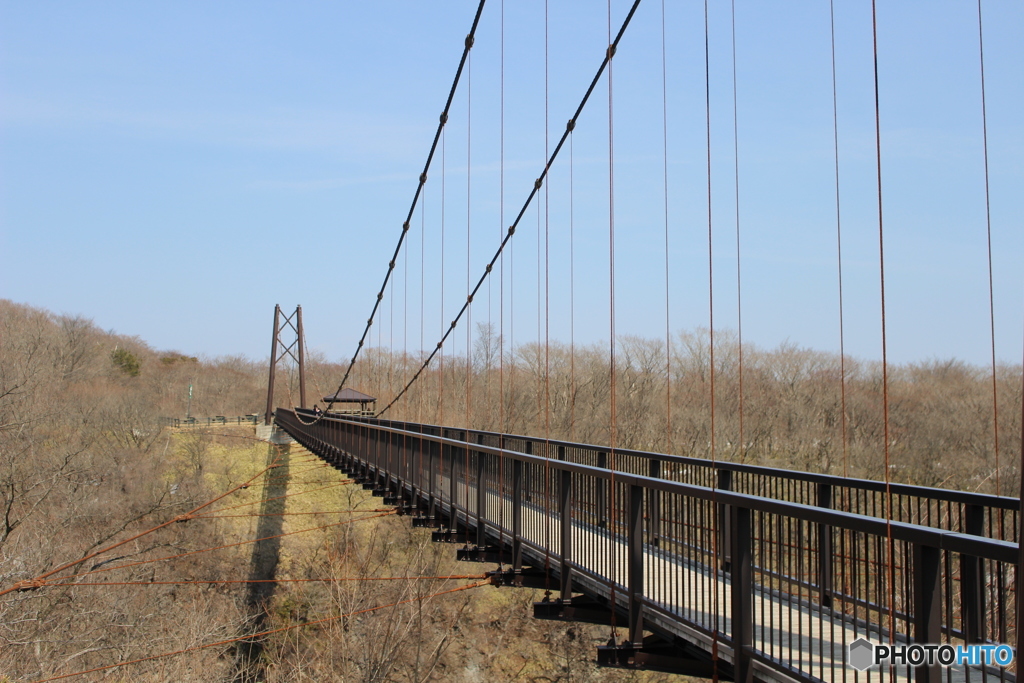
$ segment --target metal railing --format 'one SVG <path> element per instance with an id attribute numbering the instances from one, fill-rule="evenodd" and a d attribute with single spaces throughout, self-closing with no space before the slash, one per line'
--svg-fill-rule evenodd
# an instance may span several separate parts
<path id="1" fill-rule="evenodd" d="M 1015 667 L 912 668 L 859 672 L 845 666 L 848 645 L 858 638 L 895 643 L 1017 643 L 1017 544 L 976 533 L 987 529 L 976 520 L 1017 520 L 1008 499 L 919 487 L 892 486 L 893 497 L 903 496 L 913 504 L 893 506 L 893 520 L 870 511 L 885 491 L 878 483 L 665 456 L 561 442 L 396 422 L 331 416 L 306 426 L 289 410 L 277 410 L 277 423 L 299 442 L 329 461 L 358 471 L 375 486 L 480 549 L 488 548 L 515 573 L 528 565 L 540 570 L 566 606 L 576 592 L 600 600 L 628 634 L 617 657 L 642 662 L 645 630 L 717 654 L 716 661 L 733 680 L 882 681 L 888 675 L 921 681 L 988 679 L 1015 681 Z M 930 506 L 944 514 L 924 514 Z"/>
<path id="2" fill-rule="evenodd" d="M 892 495 L 891 515 L 886 514 L 888 499 L 886 482 L 798 471 L 617 448 L 615 452 L 615 469 L 619 471 L 700 486 L 732 491 L 875 517 L 889 517 L 893 520 L 998 539 L 1017 539 L 1020 503 L 1017 498 L 896 483 L 888 485 Z M 605 447 L 548 439 L 475 430 L 456 429 L 408 422 L 367 419 L 366 423 L 472 441 L 494 446 L 504 443 L 505 449 L 548 457 L 564 451 L 567 461 L 603 468 L 609 465 L 609 449 Z"/>

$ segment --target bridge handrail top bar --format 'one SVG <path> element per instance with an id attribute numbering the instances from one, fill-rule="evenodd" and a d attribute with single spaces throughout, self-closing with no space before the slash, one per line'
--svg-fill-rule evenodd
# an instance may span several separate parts
<path id="1" fill-rule="evenodd" d="M 895 495 L 917 496 L 945 502 L 953 502 L 1009 510 L 1017 510 L 1021 507 L 1019 498 L 899 483 L 892 483 L 887 486 L 885 482 L 874 480 L 791 470 L 785 470 L 764 466 L 722 461 L 713 462 L 706 459 L 619 448 L 614 451 L 620 455 L 655 459 L 664 462 L 688 465 L 816 483 L 836 485 L 854 489 L 885 493 L 889 491 Z M 500 438 L 533 441 L 544 441 L 554 446 L 590 450 L 608 453 L 610 447 L 551 439 L 540 439 L 535 437 L 469 429 L 471 433 Z M 377 418 L 358 418 L 342 415 L 330 415 L 329 418 L 339 418 L 367 423 Z M 434 429 L 454 429 L 430 424 L 421 425 Z M 378 420 L 385 422 L 404 422 L 399 420 Z M 308 409 L 301 412 L 313 414 Z"/>
<path id="2" fill-rule="evenodd" d="M 613 477 L 618 482 L 768 513 L 779 514 L 836 528 L 882 536 L 892 533 L 892 538 L 1010 564 L 1018 564 L 1018 543 L 971 535 L 903 522 L 759 496 L 689 484 L 575 463 L 479 444 L 376 424 L 371 425 L 374 429 L 462 449 L 470 446 L 472 451 L 488 453 L 555 469 L 609 480 Z M 361 420 L 331 415 L 330 419 L 354 425 L 368 424 Z"/>

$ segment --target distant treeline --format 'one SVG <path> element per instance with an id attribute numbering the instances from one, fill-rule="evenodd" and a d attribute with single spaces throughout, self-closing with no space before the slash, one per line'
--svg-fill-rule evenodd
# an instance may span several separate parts
<path id="1" fill-rule="evenodd" d="M 248 438 L 199 429 L 173 433 L 162 427 L 160 417 L 232 415 L 263 413 L 266 399 L 267 361 L 234 357 L 211 359 L 154 350 L 140 339 L 102 331 L 85 317 L 61 316 L 0 299 L 0 587 L 30 579 L 119 538 L 170 520 L 215 495 L 234 474 L 212 470 L 209 449 Z M 744 344 L 741 376 L 738 344 L 731 333 L 716 334 L 712 374 L 710 333 L 700 330 L 676 334 L 668 357 L 664 342 L 627 336 L 619 339 L 615 380 L 617 446 L 876 479 L 885 479 L 882 377 L 880 365 L 788 345 L 767 351 Z M 481 326 L 471 358 L 446 355 L 430 366 L 386 417 L 608 444 L 611 438 L 611 372 L 607 347 L 524 344 L 506 347 L 488 326 Z M 0 669 L 17 678 L 36 678 L 107 663 L 115 651 L 127 658 L 235 636 L 247 616 L 236 594 L 222 588 L 179 592 L 173 585 L 118 592 L 67 587 L 7 594 L 0 601 Z M 949 359 L 889 367 L 889 471 L 893 481 L 988 492 L 1017 495 L 1021 441 L 1021 366 L 997 367 L 994 403 L 991 370 Z M 382 408 L 401 390 L 423 362 L 420 356 L 370 347 L 356 364 L 349 386 L 376 396 Z M 172 524 L 114 553 L 121 561 L 225 544 L 224 529 L 212 520 L 193 520 L 186 525 Z M 307 403 L 312 404 L 335 390 L 345 367 L 307 353 Z M 187 579 L 238 577 L 238 562 L 210 554 L 185 563 Z M 191 678 L 204 666 L 212 673 L 227 665 L 214 650 L 167 665 L 164 675 Z M 295 367 L 280 367 L 274 405 L 291 406 L 300 402 Z M 572 632 L 565 637 L 579 647 L 574 662 L 591 656 L 590 642 Z M 131 580 L 151 581 L 156 575 L 144 565 L 129 572 Z M 382 642 L 379 635 L 358 632 L 359 643 Z M 261 463 L 265 446 L 251 446 Z M 454 625 L 462 617 L 437 613 Z M 526 615 L 526 602 L 513 613 Z"/>
<path id="2" fill-rule="evenodd" d="M 786 344 L 766 351 L 746 342 L 743 346 L 741 391 L 740 349 L 734 332 L 715 332 L 713 374 L 709 330 L 676 333 L 668 359 L 665 342 L 629 336 L 620 337 L 616 356 L 616 443 L 619 447 L 712 458 L 741 462 L 874 479 L 885 479 L 882 365 Z M 489 326 L 480 325 L 470 364 L 465 356 L 438 358 L 389 413 L 389 417 L 572 440 L 607 445 L 611 436 L 611 372 L 608 346 L 569 346 L 563 343 L 504 345 Z M 890 477 L 893 481 L 995 493 L 997 477 L 1002 495 L 1018 495 L 1021 448 L 1022 367 L 1004 364 L 996 368 L 995 393 L 991 369 L 952 359 L 888 366 Z M 380 398 L 382 408 L 398 393 L 423 361 L 421 357 L 372 347 L 361 356 L 349 385 Z M 338 377 L 340 368 L 314 362 L 307 375 L 324 388 Z M 714 431 L 712 435 L 712 373 L 714 384 Z M 998 413 L 998 469 L 995 420 Z"/>

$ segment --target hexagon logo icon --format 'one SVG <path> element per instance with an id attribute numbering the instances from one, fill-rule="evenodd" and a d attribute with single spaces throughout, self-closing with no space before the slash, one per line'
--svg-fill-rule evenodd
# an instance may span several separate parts
<path id="1" fill-rule="evenodd" d="M 859 638 L 848 645 L 848 664 L 858 670 L 863 671 L 874 665 L 874 647 L 871 642 L 863 638 Z"/>

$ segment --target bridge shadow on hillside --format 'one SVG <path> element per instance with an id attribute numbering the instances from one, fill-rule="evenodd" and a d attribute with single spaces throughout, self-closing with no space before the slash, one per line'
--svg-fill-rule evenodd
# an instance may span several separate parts
<path id="1" fill-rule="evenodd" d="M 255 538 L 264 539 L 254 544 L 250 562 L 249 582 L 246 589 L 245 602 L 248 618 L 243 625 L 243 633 L 255 633 L 264 630 L 270 602 L 276 589 L 275 577 L 280 558 L 281 538 L 271 538 L 283 533 L 283 519 L 286 503 L 285 496 L 289 479 L 289 457 L 290 445 L 280 445 L 268 444 L 267 466 L 279 459 L 279 466 L 267 473 Z M 265 673 L 262 656 L 263 638 L 248 638 L 237 642 L 235 658 L 235 669 L 231 679 L 233 683 L 254 683 L 265 679 Z"/>

